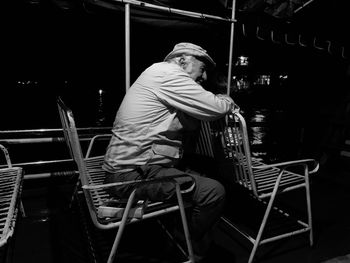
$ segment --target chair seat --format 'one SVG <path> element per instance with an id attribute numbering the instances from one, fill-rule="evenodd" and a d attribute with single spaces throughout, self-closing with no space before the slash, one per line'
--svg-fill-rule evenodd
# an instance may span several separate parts
<path id="1" fill-rule="evenodd" d="M 254 169 L 255 166 L 261 166 L 265 164 L 257 160 L 252 159 L 252 166 L 258 193 L 260 198 L 264 198 L 270 196 L 275 185 L 276 181 L 281 169 L 275 167 L 271 168 L 261 169 Z M 294 189 L 305 186 L 305 178 L 299 174 L 284 170 L 282 176 L 279 188 L 279 191 L 282 192 L 287 191 L 291 189 Z"/>
<path id="2" fill-rule="evenodd" d="M 120 221 L 128 199 L 116 199 L 109 194 L 104 188 L 99 189 L 89 189 L 89 195 L 93 197 L 92 200 L 97 210 L 99 224 L 107 224 Z M 149 202 L 145 205 L 139 200 L 138 205 L 135 201 L 135 207 L 129 212 L 133 215 L 130 215 L 132 222 L 142 218 L 153 217 L 158 214 L 164 214 L 170 212 L 177 211 L 179 207 L 176 201 L 162 202 Z M 85 158 L 85 163 L 88 171 L 89 185 L 103 185 L 105 176 L 104 172 L 101 168 L 104 158 L 103 156 L 98 156 L 94 157 Z M 185 209 L 191 205 L 189 204 L 185 204 Z"/>
<path id="3" fill-rule="evenodd" d="M 141 219 L 145 219 L 154 217 L 158 215 L 164 215 L 176 211 L 180 209 L 176 202 L 150 202 L 145 205 L 140 204 L 140 205 L 136 204 L 134 208 L 130 211 L 129 215 L 130 215 L 129 223 L 135 223 Z M 98 214 L 101 214 L 98 218 L 100 224 L 107 224 L 119 222 L 122 218 L 123 213 L 125 209 L 125 203 L 124 206 L 119 207 L 114 211 L 110 211 L 116 207 L 110 206 L 100 206 L 98 209 Z M 184 207 L 185 209 L 192 206 L 188 203 L 184 202 Z M 114 216 L 110 217 L 109 218 L 108 213 L 114 213 Z"/>

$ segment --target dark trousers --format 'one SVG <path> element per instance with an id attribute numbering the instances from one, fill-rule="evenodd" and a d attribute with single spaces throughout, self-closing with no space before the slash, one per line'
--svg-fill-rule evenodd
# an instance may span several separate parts
<path id="1" fill-rule="evenodd" d="M 221 214 L 224 205 L 225 197 L 225 189 L 218 181 L 187 169 L 186 172 L 175 168 L 164 167 L 160 165 L 147 165 L 133 171 L 124 173 L 106 174 L 106 183 L 116 182 L 139 179 L 163 177 L 180 174 L 188 174 L 191 176 L 176 179 L 180 185 L 181 189 L 188 187 L 194 181 L 195 185 L 194 189 L 190 192 L 183 195 L 184 199 L 192 203 L 192 208 L 190 218 L 190 227 L 192 239 L 195 241 L 203 240 L 218 220 Z M 163 201 L 175 198 L 175 184 L 168 182 L 164 182 L 141 187 L 136 193 L 136 197 L 140 199 L 148 198 L 153 201 Z M 111 189 L 113 195 L 119 198 L 127 196 L 133 188 L 130 187 L 119 187 Z M 194 249 L 197 247 L 194 244 Z"/>

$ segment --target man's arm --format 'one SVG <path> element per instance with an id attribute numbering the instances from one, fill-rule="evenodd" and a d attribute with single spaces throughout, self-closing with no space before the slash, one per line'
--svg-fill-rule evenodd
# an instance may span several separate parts
<path id="1" fill-rule="evenodd" d="M 228 95 L 222 94 L 216 95 L 206 90 L 194 81 L 187 75 L 180 71 L 166 77 L 165 81 L 157 91 L 157 95 L 162 101 L 179 110 L 197 119 L 206 121 L 218 119 L 231 110 L 234 106 L 234 101 Z"/>

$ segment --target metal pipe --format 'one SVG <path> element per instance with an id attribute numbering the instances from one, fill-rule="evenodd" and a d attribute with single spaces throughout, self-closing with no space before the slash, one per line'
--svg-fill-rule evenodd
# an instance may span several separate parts
<path id="1" fill-rule="evenodd" d="M 130 85 L 130 5 L 131 4 L 127 3 L 125 5 L 125 87 L 126 91 L 129 89 Z"/>
<path id="2" fill-rule="evenodd" d="M 140 1 L 132 0 L 113 0 L 113 1 L 122 3 L 127 4 L 131 4 L 149 8 L 168 12 L 172 14 L 177 14 L 195 18 L 210 19 L 219 20 L 229 22 L 237 22 L 234 20 L 218 16 L 189 11 L 173 8 L 155 5 Z"/>
<path id="3" fill-rule="evenodd" d="M 18 166 L 22 167 L 29 166 L 38 166 L 46 164 L 53 164 L 64 163 L 68 163 L 73 161 L 73 159 L 59 159 L 61 160 L 56 160 L 38 161 L 32 162 L 14 163 L 11 165 L 19 167 Z M 5 168 L 8 166 L 6 165 L 0 165 L 0 168 Z"/>
<path id="4" fill-rule="evenodd" d="M 45 138 L 28 138 L 10 139 L 0 139 L 0 143 L 3 144 L 26 144 L 45 143 L 59 142 L 63 142 L 66 140 L 62 137 L 49 137 Z M 91 137 L 87 138 L 80 138 L 80 141 L 90 141 L 91 139 Z M 102 138 L 102 140 L 107 140 L 107 138 Z"/>
<path id="5" fill-rule="evenodd" d="M 309 4 L 315 0 L 310 0 L 307 2 L 302 4 L 301 6 L 294 10 L 294 14 L 298 12 Z"/>
<path id="6" fill-rule="evenodd" d="M 30 138 L 12 139 L 2 139 L 1 138 L 0 143 L 13 144 L 21 144 L 38 143 L 47 143 L 56 142 L 60 142 L 64 141 L 64 138 L 62 137 L 49 137 L 47 138 Z"/>
<path id="7" fill-rule="evenodd" d="M 8 134 L 27 133 L 39 133 L 58 132 L 62 132 L 62 128 L 53 129 L 35 129 L 17 130 L 0 130 L 0 135 L 3 134 Z M 78 131 L 94 131 L 105 130 L 109 130 L 113 127 L 87 127 L 85 128 L 77 128 Z"/>
<path id="8" fill-rule="evenodd" d="M 234 37 L 234 23 L 231 23 L 230 37 L 229 56 L 228 74 L 227 81 L 227 95 L 231 94 L 230 93 L 231 80 L 232 68 L 233 47 Z M 235 21 L 235 11 L 236 1 L 234 0 L 232 0 L 232 6 L 231 21 Z"/>
<path id="9" fill-rule="evenodd" d="M 25 174 L 24 176 L 24 180 L 41 179 L 45 179 L 53 177 L 72 176 L 76 175 L 79 173 L 76 171 L 62 171 L 58 172 L 51 172 L 45 173 L 29 174 Z"/>

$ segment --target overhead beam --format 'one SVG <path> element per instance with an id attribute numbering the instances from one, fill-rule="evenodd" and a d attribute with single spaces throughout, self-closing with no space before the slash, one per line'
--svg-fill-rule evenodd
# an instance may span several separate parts
<path id="1" fill-rule="evenodd" d="M 294 14 L 301 10 L 302 9 L 314 1 L 315 0 L 311 0 L 307 1 L 306 3 L 304 3 L 299 7 L 294 10 Z"/>
<path id="2" fill-rule="evenodd" d="M 134 0 L 112 0 L 112 1 L 121 3 L 125 4 L 129 4 L 139 6 L 143 8 L 148 8 L 163 11 L 168 13 L 181 15 L 189 17 L 206 19 L 210 19 L 228 22 L 235 22 L 237 21 L 231 19 L 213 15 L 190 11 L 167 7 L 151 4 L 145 2 Z"/>

